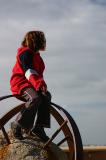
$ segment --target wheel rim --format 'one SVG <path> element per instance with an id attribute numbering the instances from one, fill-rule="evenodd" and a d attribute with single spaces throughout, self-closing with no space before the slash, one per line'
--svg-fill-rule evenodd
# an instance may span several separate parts
<path id="1" fill-rule="evenodd" d="M 65 114 L 66 115 L 66 119 L 68 119 L 68 123 L 69 123 L 71 127 L 71 131 L 68 125 L 66 123 L 62 129 L 63 132 L 66 139 L 68 145 L 69 151 L 70 155 L 69 153 L 70 160 L 80 160 L 84 159 L 82 157 L 82 153 L 83 151 L 81 138 L 77 127 L 75 123 L 72 118 L 72 116 L 70 119 L 70 115 L 66 114 L 68 112 L 66 111 L 61 107 L 53 103 L 51 103 L 51 107 L 49 108 L 51 108 L 50 112 L 54 118 L 55 118 L 59 125 L 60 125 L 64 122 L 64 118 L 63 117 L 59 112 L 59 110 L 62 110 Z M 26 104 L 24 103 L 22 104 L 21 104 L 17 106 L 10 111 L 6 114 L 0 119 L 1 127 L 1 129 L 3 125 L 3 128 L 5 124 L 14 116 L 24 107 L 22 106 Z M 71 122 L 70 120 L 71 118 Z M 74 123 L 74 127 L 73 125 Z"/>
<path id="2" fill-rule="evenodd" d="M 54 117 L 55 115 L 55 118 L 59 124 L 60 126 L 61 124 L 61 123 L 64 120 L 63 115 L 64 113 L 64 116 L 67 120 L 68 118 L 68 125 L 65 125 L 66 128 L 62 128 L 64 129 L 62 130 L 64 134 L 65 137 L 67 137 L 68 135 L 69 139 L 68 137 L 67 142 L 69 150 L 69 155 L 71 160 L 82 160 L 83 158 L 83 148 L 82 141 L 79 130 L 75 122 L 69 113 L 63 108 L 57 105 L 58 104 L 51 103 L 52 108 L 51 109 L 51 114 L 53 114 Z M 54 115 L 53 112 L 55 112 Z M 62 117 L 60 118 L 57 117 Z M 62 121 L 60 122 L 58 121 Z M 55 111 L 54 110 L 55 108 Z"/>

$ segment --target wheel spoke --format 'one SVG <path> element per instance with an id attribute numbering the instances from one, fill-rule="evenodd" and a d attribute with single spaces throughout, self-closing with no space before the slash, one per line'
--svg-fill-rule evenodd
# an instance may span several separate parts
<path id="1" fill-rule="evenodd" d="M 44 147 L 45 149 L 48 145 L 49 147 L 49 145 L 58 134 L 67 123 L 67 120 L 64 120 L 64 121 L 61 125 L 54 133 L 50 139 L 45 143 Z"/>
<path id="2" fill-rule="evenodd" d="M 4 127 L 1 127 L 1 129 L 6 140 L 9 145 L 11 143 L 7 133 Z"/>
<path id="3" fill-rule="evenodd" d="M 66 140 L 67 142 L 67 139 L 71 137 L 67 136 L 59 142 L 58 141 L 57 146 L 59 146 L 65 142 Z"/>
<path id="4" fill-rule="evenodd" d="M 77 126 L 75 122 L 69 113 L 63 108 L 53 103 L 52 102 L 50 108 L 50 113 L 54 118 L 56 120 L 60 127 L 56 130 L 50 139 L 44 144 L 44 148 L 46 148 L 54 139 L 59 133 L 62 130 L 65 137 L 57 144 L 59 146 L 66 141 L 68 145 L 70 154 L 69 155 L 70 160 L 82 160 L 83 154 L 83 147 L 80 134 Z M 1 129 L 8 144 L 10 144 L 10 141 L 7 132 L 5 130 L 4 125 L 14 116 L 23 108 L 25 107 L 25 103 L 24 103 L 17 106 L 4 115 L 0 120 L 0 129 Z M 7 98 L 12 97 L 11 95 L 6 95 L 8 96 L 0 97 L 0 100 L 3 100 Z M 62 111 L 64 114 L 64 115 L 63 117 Z M 64 120 L 64 117 L 65 116 L 66 117 Z M 68 124 L 69 122 L 69 126 Z"/>

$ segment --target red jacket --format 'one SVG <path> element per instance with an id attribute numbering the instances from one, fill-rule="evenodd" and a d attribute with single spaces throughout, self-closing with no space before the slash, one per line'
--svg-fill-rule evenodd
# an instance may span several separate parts
<path id="1" fill-rule="evenodd" d="M 10 81 L 11 90 L 13 94 L 20 94 L 21 90 L 27 87 L 32 87 L 36 90 L 38 90 L 40 86 L 45 85 L 46 87 L 46 85 L 43 78 L 43 72 L 45 68 L 44 62 L 43 61 L 38 51 L 38 53 L 33 52 L 33 51 L 26 47 L 21 47 L 20 49 L 19 47 L 16 58 L 16 62 L 14 66 L 12 71 L 12 75 Z M 31 64 L 29 64 L 29 60 L 30 62 Z M 24 55 L 26 56 L 23 56 Z M 33 58 L 30 58 L 31 57 Z"/>

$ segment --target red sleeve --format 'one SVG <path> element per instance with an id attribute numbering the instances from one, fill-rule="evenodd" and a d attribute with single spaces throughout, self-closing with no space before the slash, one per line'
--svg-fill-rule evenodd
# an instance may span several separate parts
<path id="1" fill-rule="evenodd" d="M 35 74 L 31 74 L 29 78 L 29 80 L 33 86 L 37 91 L 41 89 L 42 89 L 42 87 L 48 88 L 47 87 L 47 86 L 43 78 L 44 77 L 35 76 Z"/>

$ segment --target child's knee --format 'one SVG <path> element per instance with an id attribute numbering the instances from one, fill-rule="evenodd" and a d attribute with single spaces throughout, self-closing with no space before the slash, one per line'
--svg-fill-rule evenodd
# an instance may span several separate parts
<path id="1" fill-rule="evenodd" d="M 52 97 L 50 92 L 48 90 L 46 93 L 46 96 L 45 96 L 50 103 Z"/>
<path id="2" fill-rule="evenodd" d="M 42 98 L 43 97 L 39 96 L 35 98 L 33 98 L 31 103 L 38 106 L 42 104 Z"/>
<path id="3" fill-rule="evenodd" d="M 41 96 L 37 96 L 39 97 L 34 97 L 29 100 L 26 104 L 26 108 L 31 108 L 40 106 L 42 104 L 42 100 Z"/>

